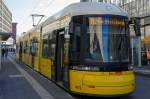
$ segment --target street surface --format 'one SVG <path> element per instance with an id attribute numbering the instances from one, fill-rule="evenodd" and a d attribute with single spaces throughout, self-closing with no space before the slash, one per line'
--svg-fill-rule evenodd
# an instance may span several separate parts
<path id="1" fill-rule="evenodd" d="M 101 97 L 92 97 L 76 95 L 69 94 L 69 93 L 65 91 L 61 88 L 57 86 L 52 82 L 47 79 L 36 72 L 32 70 L 28 67 L 12 58 L 8 57 L 10 58 L 3 60 L 2 67 L 2 69 L 0 73 L 0 99 L 150 99 L 150 76 L 136 75 L 136 89 L 134 93 L 128 96 L 122 97 L 111 97 L 107 98 Z"/>

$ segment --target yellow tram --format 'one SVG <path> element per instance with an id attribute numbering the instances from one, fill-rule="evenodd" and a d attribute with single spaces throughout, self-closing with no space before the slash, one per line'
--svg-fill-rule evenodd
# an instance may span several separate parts
<path id="1" fill-rule="evenodd" d="M 61 11 L 53 16 L 50 17 L 44 22 L 23 34 L 17 39 L 17 58 L 21 61 L 28 65 L 48 78 L 69 91 L 74 93 L 88 95 L 111 96 L 125 95 L 133 92 L 135 87 L 135 80 L 133 72 L 130 68 L 131 59 L 130 55 L 130 40 L 129 27 L 128 14 L 118 7 L 114 5 L 102 3 L 91 3 L 87 2 L 85 3 L 78 3 L 72 4 L 65 8 Z"/>

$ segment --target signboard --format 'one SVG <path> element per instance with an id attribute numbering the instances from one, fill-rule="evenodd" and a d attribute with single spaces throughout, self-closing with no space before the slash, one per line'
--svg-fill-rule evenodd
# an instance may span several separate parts
<path id="1" fill-rule="evenodd" d="M 92 25 L 115 25 L 124 26 L 125 24 L 125 20 L 123 19 L 112 18 L 108 19 L 104 19 L 100 17 L 90 17 L 89 20 L 89 24 Z"/>

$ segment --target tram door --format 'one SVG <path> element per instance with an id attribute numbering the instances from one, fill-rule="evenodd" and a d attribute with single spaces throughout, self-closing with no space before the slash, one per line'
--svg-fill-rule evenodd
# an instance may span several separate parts
<path id="1" fill-rule="evenodd" d="M 22 52 L 23 48 L 22 50 L 23 44 L 23 42 L 20 42 L 19 47 L 19 60 L 22 61 Z"/>
<path id="2" fill-rule="evenodd" d="M 64 46 L 64 31 L 65 33 L 64 28 L 63 30 L 57 31 L 57 35 L 56 38 L 57 36 L 56 49 L 55 63 L 56 61 L 55 65 L 56 67 L 55 71 L 56 70 L 55 74 L 56 72 L 56 81 L 60 84 L 62 85 L 63 83 L 63 73 L 64 67 L 63 63 L 64 65 L 63 60 Z"/>

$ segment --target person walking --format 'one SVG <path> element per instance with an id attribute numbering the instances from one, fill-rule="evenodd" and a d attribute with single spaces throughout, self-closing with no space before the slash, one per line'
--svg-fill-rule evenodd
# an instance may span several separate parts
<path id="1" fill-rule="evenodd" d="M 5 53 L 5 49 L 3 47 L 1 51 L 2 51 L 2 58 L 4 58 Z"/>
<path id="2" fill-rule="evenodd" d="M 7 58 L 8 54 L 8 48 L 5 48 L 5 58 Z"/>

